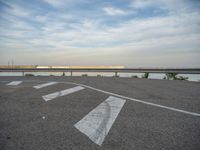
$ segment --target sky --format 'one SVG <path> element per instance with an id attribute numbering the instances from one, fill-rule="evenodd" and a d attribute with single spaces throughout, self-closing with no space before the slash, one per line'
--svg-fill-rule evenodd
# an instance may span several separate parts
<path id="1" fill-rule="evenodd" d="M 15 65 L 67 65 L 71 66 L 76 65 L 88 66 L 101 65 L 121 65 L 127 67 L 200 67 L 200 0 L 0 0 L 0 65 L 6 65 L 13 61 Z"/>

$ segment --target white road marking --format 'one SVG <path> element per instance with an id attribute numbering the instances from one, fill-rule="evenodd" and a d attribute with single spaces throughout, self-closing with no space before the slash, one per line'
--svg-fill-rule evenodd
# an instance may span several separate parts
<path id="1" fill-rule="evenodd" d="M 36 89 L 40 89 L 44 87 L 45 87 L 59 83 L 57 82 L 47 82 L 49 83 L 40 84 L 36 86 L 34 86 L 32 87 Z"/>
<path id="2" fill-rule="evenodd" d="M 141 100 L 136 99 L 124 96 L 114 93 L 106 91 L 99 89 L 89 86 L 82 84 L 80 84 L 72 82 L 62 82 L 64 83 L 68 83 L 80 86 L 84 86 L 83 87 L 91 89 L 97 91 L 107 94 L 122 98 L 124 99 L 133 101 L 148 105 L 161 108 L 170 110 L 186 114 L 194 116 L 196 116 L 200 117 L 200 114 L 198 113 L 187 111 L 180 109 L 175 108 L 162 105 L 149 102 L 148 102 Z"/>
<path id="3" fill-rule="evenodd" d="M 141 100 L 136 99 L 128 97 L 114 93 L 103 90 L 89 86 L 88 85 L 80 84 L 72 82 L 57 82 L 60 83 L 67 84 L 71 84 L 79 86 L 83 86 L 83 87 L 91 89 L 97 91 L 107 94 L 122 98 L 133 101 L 148 105 L 156 107 L 165 109 L 170 110 L 177 112 L 178 112 L 194 116 L 200 117 L 200 114 L 198 113 L 188 111 L 172 107 L 170 107 L 154 103 L 148 102 Z M 24 82 L 43 82 L 45 81 L 31 80 L 24 80 Z M 0 82 L 4 82 L 4 81 L 0 81 Z M 5 81 L 7 82 L 8 82 L 10 81 Z"/>
<path id="4" fill-rule="evenodd" d="M 90 112 L 82 119 L 77 123 L 74 126 L 81 132 L 86 135 L 95 143 L 101 146 L 104 140 L 104 139 L 108 133 L 114 122 L 122 108 L 126 100 L 121 99 L 116 97 L 110 96 L 103 102 Z"/>
<path id="5" fill-rule="evenodd" d="M 81 86 L 78 86 L 68 89 L 60 91 L 53 93 L 43 96 L 42 96 L 45 101 L 48 101 L 56 98 L 62 96 L 70 94 L 78 91 L 81 90 L 85 89 L 85 88 Z"/>
<path id="6" fill-rule="evenodd" d="M 18 85 L 22 83 L 22 81 L 13 81 L 7 84 L 8 85 Z"/>

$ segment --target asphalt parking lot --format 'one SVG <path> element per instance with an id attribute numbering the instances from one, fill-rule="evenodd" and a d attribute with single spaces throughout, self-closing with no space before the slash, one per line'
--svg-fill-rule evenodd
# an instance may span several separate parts
<path id="1" fill-rule="evenodd" d="M 141 79 L 105 77 L 0 77 L 0 150 L 66 150 L 70 149 L 75 150 L 107 150 L 109 149 L 118 150 L 200 150 L 200 83 L 198 82 L 157 80 L 149 79 Z"/>

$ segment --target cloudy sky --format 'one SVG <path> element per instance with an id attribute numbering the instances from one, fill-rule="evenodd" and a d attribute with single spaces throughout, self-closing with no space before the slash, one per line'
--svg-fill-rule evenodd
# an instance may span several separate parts
<path id="1" fill-rule="evenodd" d="M 200 67 L 200 0 L 0 0 L 0 65 L 5 65 L 13 60 L 15 64 L 34 65 L 123 65 L 127 67 Z"/>

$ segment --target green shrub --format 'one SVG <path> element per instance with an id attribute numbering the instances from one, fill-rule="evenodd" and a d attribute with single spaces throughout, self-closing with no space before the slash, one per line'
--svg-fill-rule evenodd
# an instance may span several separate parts
<path id="1" fill-rule="evenodd" d="M 178 74 L 176 73 L 166 73 L 166 77 L 164 77 L 168 80 L 188 80 L 188 77 L 178 76 Z"/>
<path id="2" fill-rule="evenodd" d="M 29 77 L 31 76 L 34 76 L 34 74 L 26 74 L 24 75 Z"/>
<path id="3" fill-rule="evenodd" d="M 188 80 L 188 77 L 178 76 L 176 80 Z"/>
<path id="4" fill-rule="evenodd" d="M 136 75 L 134 75 L 130 77 L 134 78 L 138 78 L 138 76 Z"/>
<path id="5" fill-rule="evenodd" d="M 88 77 L 88 74 L 82 74 L 82 77 Z"/>
<path id="6" fill-rule="evenodd" d="M 166 76 L 167 80 L 176 80 L 177 79 L 177 75 L 179 74 L 175 73 L 166 73 Z"/>
<path id="7" fill-rule="evenodd" d="M 149 73 L 147 72 L 143 74 L 145 75 L 142 76 L 142 78 L 148 78 L 149 77 Z"/>

